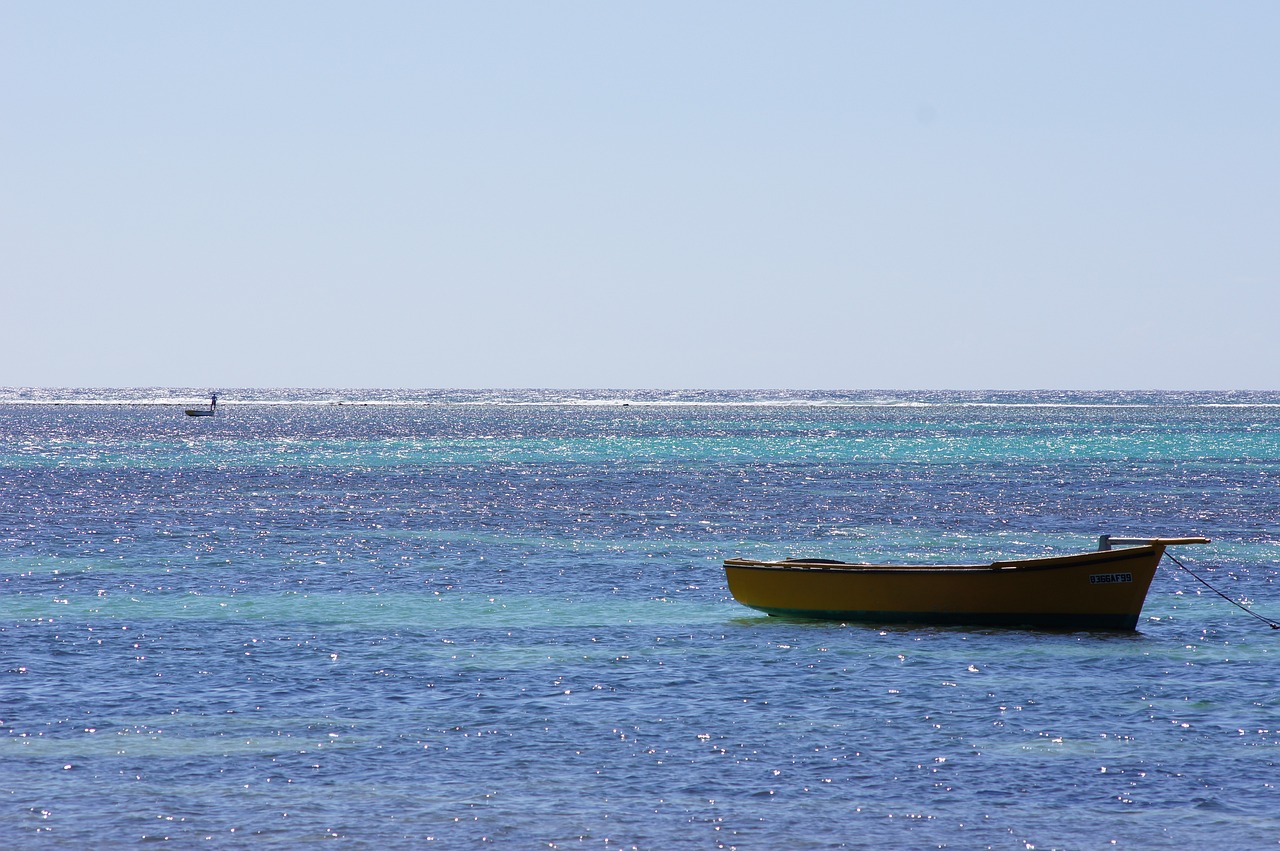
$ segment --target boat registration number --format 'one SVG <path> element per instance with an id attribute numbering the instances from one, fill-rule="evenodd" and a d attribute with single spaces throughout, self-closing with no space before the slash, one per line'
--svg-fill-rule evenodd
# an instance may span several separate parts
<path id="1" fill-rule="evenodd" d="M 1133 582 L 1132 573 L 1114 573 L 1092 574 L 1088 577 L 1091 584 L 1100 584 L 1129 583 Z"/>

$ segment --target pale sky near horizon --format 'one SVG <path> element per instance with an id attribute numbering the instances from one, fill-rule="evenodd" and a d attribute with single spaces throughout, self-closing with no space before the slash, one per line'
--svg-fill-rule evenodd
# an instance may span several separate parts
<path id="1" fill-rule="evenodd" d="M 0 6 L 0 279 L 0 386 L 148 386 L 1063 389 L 1280 389 L 1280 2 L 351 2 L 2 2 Z"/>

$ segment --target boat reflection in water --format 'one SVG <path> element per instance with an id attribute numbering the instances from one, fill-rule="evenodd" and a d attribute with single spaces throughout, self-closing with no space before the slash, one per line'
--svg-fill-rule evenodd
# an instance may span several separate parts
<path id="1" fill-rule="evenodd" d="M 983 565 L 882 565 L 856 564 L 820 559 L 790 559 L 783 561 L 728 559 L 724 563 L 730 591 L 738 602 L 772 615 L 882 623 L 922 623 L 1134 630 L 1157 566 L 1168 545 L 1210 543 L 1202 537 L 1131 539 L 1103 535 L 1097 552 L 996 562 Z"/>

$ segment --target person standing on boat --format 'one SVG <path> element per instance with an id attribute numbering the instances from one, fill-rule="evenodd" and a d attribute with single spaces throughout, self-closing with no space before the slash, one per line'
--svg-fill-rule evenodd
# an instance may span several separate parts
<path id="1" fill-rule="evenodd" d="M 212 411 L 216 411 L 217 397 L 216 393 L 212 395 L 211 401 L 211 405 L 210 410 Z"/>

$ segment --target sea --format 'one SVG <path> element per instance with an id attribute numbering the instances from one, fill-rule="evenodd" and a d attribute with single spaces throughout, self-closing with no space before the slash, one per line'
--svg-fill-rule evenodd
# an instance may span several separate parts
<path id="1" fill-rule="evenodd" d="M 0 393 L 0 848 L 293 847 L 329 841 L 342 848 L 939 849 L 1259 848 L 1280 845 L 1280 634 L 1267 620 L 1280 617 L 1280 392 L 1089 392 L 390 390 L 183 388 L 81 389 L 1 388 Z M 1160 568 L 1133 633 L 829 622 L 771 617 L 736 604 L 725 585 L 724 558 L 823 557 L 852 561 L 973 562 L 1094 550 L 1100 536 L 1208 536 L 1211 545 L 1177 547 Z M 216 417 L 187 417 L 215 392 Z"/>

